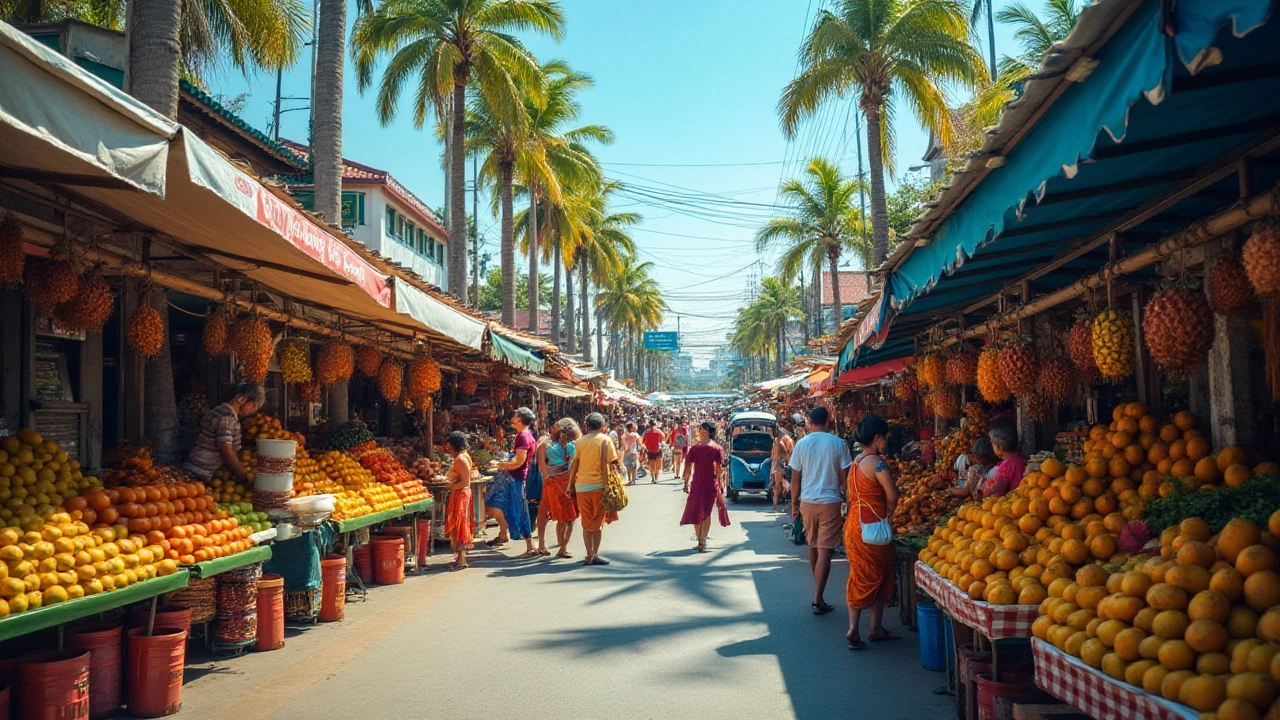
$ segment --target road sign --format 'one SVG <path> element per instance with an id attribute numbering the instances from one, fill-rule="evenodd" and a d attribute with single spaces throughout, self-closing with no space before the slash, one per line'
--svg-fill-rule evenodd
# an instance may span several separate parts
<path id="1" fill-rule="evenodd" d="M 678 332 L 664 331 L 648 331 L 644 333 L 643 344 L 645 350 L 673 352 L 678 351 Z"/>

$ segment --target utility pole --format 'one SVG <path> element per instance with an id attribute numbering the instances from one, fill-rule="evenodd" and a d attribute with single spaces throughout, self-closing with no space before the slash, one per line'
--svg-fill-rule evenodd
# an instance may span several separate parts
<path id="1" fill-rule="evenodd" d="M 857 141 L 857 154 L 860 202 L 860 209 L 862 220 L 862 237 L 864 248 L 867 242 L 867 229 L 868 223 L 866 213 L 865 180 L 863 171 L 861 138 L 862 136 L 860 128 L 861 112 L 858 112 L 855 116 L 855 133 Z M 840 320 L 836 319 L 836 326 L 838 330 Z M 834 284 L 837 278 L 831 278 Z M 870 271 L 870 267 L 863 270 Z"/>
<path id="2" fill-rule="evenodd" d="M 479 183 L 478 170 L 478 156 L 473 156 L 473 200 L 472 229 L 472 251 L 473 255 L 472 276 L 473 295 L 471 301 L 472 307 L 478 308 L 479 298 L 479 268 L 480 262 L 478 228 L 478 187 Z"/>
<path id="3" fill-rule="evenodd" d="M 277 142 L 279 141 L 282 86 L 282 69 L 278 69 L 277 72 L 274 109 L 272 127 L 272 139 Z"/>

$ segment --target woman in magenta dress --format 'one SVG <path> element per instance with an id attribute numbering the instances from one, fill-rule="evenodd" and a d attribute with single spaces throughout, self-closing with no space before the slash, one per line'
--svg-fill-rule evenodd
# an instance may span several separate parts
<path id="1" fill-rule="evenodd" d="M 724 510 L 722 479 L 724 464 L 724 451 L 713 439 L 716 428 L 714 423 L 708 421 L 701 424 L 697 430 L 697 443 L 689 448 L 685 456 L 684 482 L 689 491 L 681 525 L 695 525 L 697 537 L 697 552 L 705 552 L 712 514 L 718 505 L 721 510 L 721 523 L 727 526 L 727 514 Z"/>

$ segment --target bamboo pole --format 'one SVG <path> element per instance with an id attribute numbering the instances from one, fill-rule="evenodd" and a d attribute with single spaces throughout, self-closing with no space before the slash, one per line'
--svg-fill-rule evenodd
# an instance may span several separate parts
<path id="1" fill-rule="evenodd" d="M 1280 213 L 1280 184 L 1269 190 L 1237 203 L 1137 252 L 1108 264 L 1096 273 L 1081 278 L 1071 285 L 1030 302 L 1006 314 L 991 318 L 968 329 L 950 336 L 939 343 L 940 347 L 948 347 L 970 338 L 981 336 L 1009 323 L 1030 317 L 1063 303 L 1076 299 L 1118 277 L 1135 272 L 1171 256 L 1184 249 L 1202 244 L 1256 219 Z"/>

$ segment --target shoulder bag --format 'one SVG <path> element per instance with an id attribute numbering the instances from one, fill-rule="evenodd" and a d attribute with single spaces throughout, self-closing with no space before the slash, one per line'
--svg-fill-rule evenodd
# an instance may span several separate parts
<path id="1" fill-rule="evenodd" d="M 862 539 L 865 544 L 879 546 L 887 545 L 892 542 L 893 532 L 889 519 L 880 517 L 869 505 L 862 503 L 855 478 L 853 484 L 858 505 Z M 862 512 L 865 508 L 877 521 L 869 523 L 862 521 Z M 861 474 L 858 463 L 866 455 L 861 455 L 855 462 L 855 471 Z"/>
<path id="2" fill-rule="evenodd" d="M 604 485 L 602 499 L 602 504 L 607 511 L 619 512 L 628 505 L 629 500 L 626 493 L 622 476 L 609 467 L 603 447 L 600 448 L 601 465 L 601 474 Z"/>

